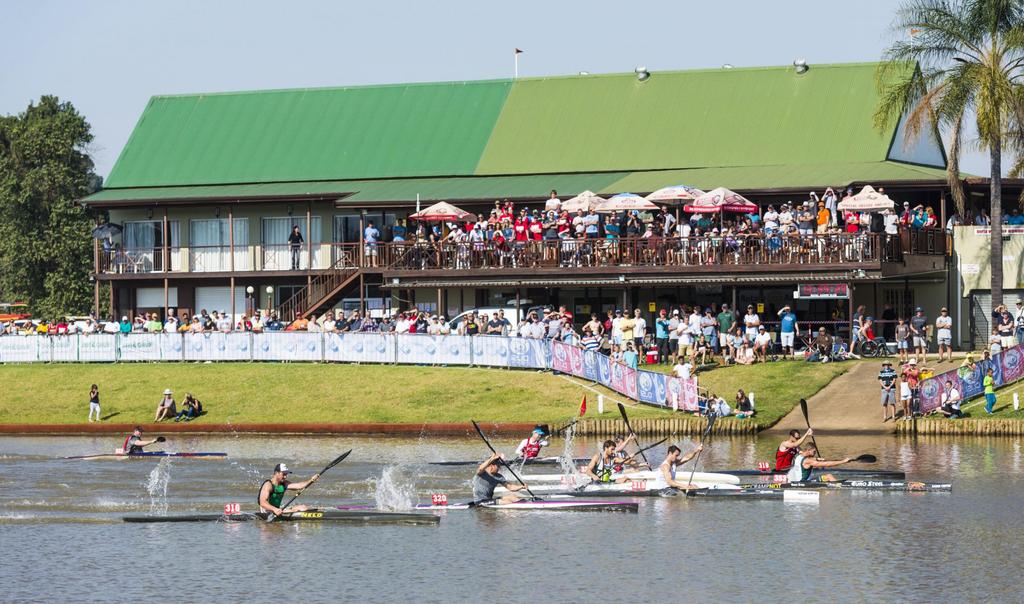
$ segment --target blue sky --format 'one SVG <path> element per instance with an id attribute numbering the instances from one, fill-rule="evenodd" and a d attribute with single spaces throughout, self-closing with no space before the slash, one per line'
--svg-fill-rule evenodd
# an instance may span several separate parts
<path id="1" fill-rule="evenodd" d="M 90 121 L 96 138 L 92 150 L 99 174 L 107 175 L 147 101 L 153 94 L 511 77 L 514 47 L 521 48 L 520 76 L 632 71 L 639 64 L 653 70 L 789 64 L 798 57 L 813 63 L 875 61 L 896 34 L 889 29 L 897 3 L 878 0 L 859 2 L 781 1 L 658 2 L 554 1 L 483 2 L 477 1 L 325 2 L 205 1 L 177 0 L 173 2 L 7 0 L 0 54 L 6 61 L 0 72 L 0 114 L 16 113 L 42 94 L 55 94 L 73 103 Z M 973 152 L 960 167 L 976 174 L 987 174 L 985 156 Z"/>

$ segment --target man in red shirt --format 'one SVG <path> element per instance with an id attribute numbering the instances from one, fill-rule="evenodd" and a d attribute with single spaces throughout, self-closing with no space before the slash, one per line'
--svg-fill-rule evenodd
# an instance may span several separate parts
<path id="1" fill-rule="evenodd" d="M 809 428 L 802 437 L 799 431 L 794 429 L 789 432 L 789 438 L 781 443 L 777 449 L 776 456 L 775 471 L 788 471 L 792 465 L 795 457 L 799 452 L 799 448 L 807 438 L 813 435 L 813 430 Z"/>

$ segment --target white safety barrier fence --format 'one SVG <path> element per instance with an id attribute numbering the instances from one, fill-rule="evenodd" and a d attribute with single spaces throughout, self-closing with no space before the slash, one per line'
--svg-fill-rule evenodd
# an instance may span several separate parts
<path id="1" fill-rule="evenodd" d="M 171 334 L 103 334 L 56 336 L 0 336 L 0 363 L 69 362 L 198 361 L 268 361 L 341 362 L 550 369 L 589 380 L 640 402 L 683 410 L 696 410 L 696 379 L 682 380 L 657 372 L 633 369 L 595 352 L 588 352 L 562 342 L 514 337 L 407 334 L 288 332 Z"/>

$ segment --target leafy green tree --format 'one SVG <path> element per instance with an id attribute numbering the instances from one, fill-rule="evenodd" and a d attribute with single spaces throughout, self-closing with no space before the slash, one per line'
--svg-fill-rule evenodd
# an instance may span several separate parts
<path id="1" fill-rule="evenodd" d="M 92 289 L 89 278 L 93 264 L 91 230 L 95 221 L 77 201 L 94 189 L 97 181 L 86 147 L 92 140 L 90 126 L 71 104 L 52 96 L 45 96 L 17 116 L 0 116 L 0 267 L 0 300 L 27 300 L 34 315 L 46 318 L 87 312 L 91 305 Z"/>
<path id="2" fill-rule="evenodd" d="M 989 153 L 990 168 L 991 266 L 992 307 L 1002 304 L 1003 292 L 1002 233 L 1002 157 L 1015 125 L 1024 122 L 1024 96 L 1021 91 L 1021 79 L 1024 75 L 1024 4 L 1019 0 L 910 0 L 898 9 L 893 28 L 900 35 L 911 34 L 911 38 L 895 42 L 885 51 L 878 75 L 880 99 L 875 118 L 878 127 L 890 126 L 904 115 L 908 116 L 906 133 L 909 139 L 927 130 L 947 129 L 953 134 L 949 150 L 948 178 L 958 210 L 962 216 L 966 208 L 959 176 L 959 155 L 964 145 L 964 122 L 974 116 L 979 137 L 975 144 Z"/>

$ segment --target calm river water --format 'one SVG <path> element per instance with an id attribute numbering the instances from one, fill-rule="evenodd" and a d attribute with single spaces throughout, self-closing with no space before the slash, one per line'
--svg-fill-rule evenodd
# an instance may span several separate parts
<path id="1" fill-rule="evenodd" d="M 123 514 L 218 512 L 229 501 L 253 509 L 257 485 L 277 461 L 286 461 L 301 480 L 349 447 L 355 452 L 299 500 L 311 504 L 370 502 L 401 509 L 443 491 L 454 501 L 468 498 L 470 469 L 424 466 L 428 460 L 476 459 L 485 452 L 478 440 L 273 437 L 201 437 L 168 441 L 168 450 L 227 451 L 229 461 L 67 461 L 57 457 L 112 450 L 119 438 L 0 437 L 0 529 L 5 557 L 0 567 L 1 601 L 126 601 L 157 597 L 161 601 L 412 601 L 419 602 L 536 601 L 554 602 L 683 600 L 880 602 L 1021 601 L 1024 597 L 1019 568 L 1023 549 L 1022 440 L 900 440 L 888 437 L 823 437 L 818 440 L 827 455 L 877 454 L 880 467 L 905 470 L 912 479 L 954 483 L 953 493 L 823 492 L 819 504 L 642 498 L 639 513 L 449 511 L 438 526 L 354 526 L 301 524 L 223 523 L 134 525 L 118 522 Z M 701 459 L 702 468 L 750 467 L 773 456 L 775 440 L 716 438 Z M 579 440 L 572 444 L 578 454 L 590 453 L 598 443 Z M 495 439 L 496 446 L 512 451 L 512 439 Z M 559 440 L 548 451 L 563 448 Z"/>

